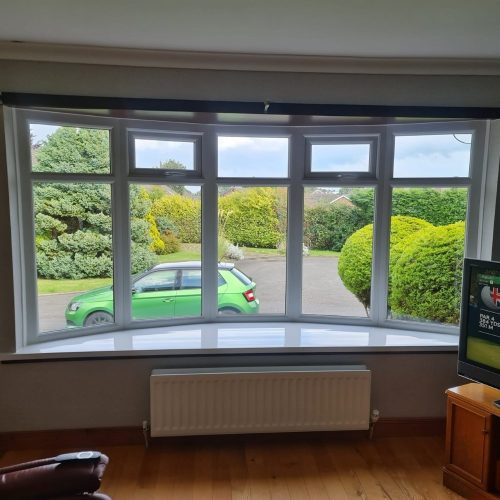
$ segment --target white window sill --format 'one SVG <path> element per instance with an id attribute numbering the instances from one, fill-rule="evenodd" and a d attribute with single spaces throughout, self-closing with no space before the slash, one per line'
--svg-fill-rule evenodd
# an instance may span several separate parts
<path id="1" fill-rule="evenodd" d="M 457 351 L 458 336 L 452 335 L 383 328 L 305 323 L 267 323 L 253 324 L 231 323 L 218 324 L 214 323 L 130 330 L 47 342 L 22 348 L 15 353 L 4 354 L 0 355 L 0 361 L 17 361 L 43 359 L 52 359 L 134 357 L 192 355 L 308 353 L 399 352 Z"/>

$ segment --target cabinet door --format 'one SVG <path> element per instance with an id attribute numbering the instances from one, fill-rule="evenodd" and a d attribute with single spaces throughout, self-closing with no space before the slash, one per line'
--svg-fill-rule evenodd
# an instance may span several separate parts
<path id="1" fill-rule="evenodd" d="M 491 431 L 492 419 L 491 415 L 461 401 L 449 399 L 448 404 L 447 435 L 447 453 L 448 469 L 458 474 L 465 479 L 485 490 L 489 487 L 490 476 L 488 472 L 490 465 Z"/>

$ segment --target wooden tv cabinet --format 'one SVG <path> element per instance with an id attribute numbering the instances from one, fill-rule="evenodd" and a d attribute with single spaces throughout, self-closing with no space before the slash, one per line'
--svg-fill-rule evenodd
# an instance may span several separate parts
<path id="1" fill-rule="evenodd" d="M 481 384 L 472 383 L 446 390 L 447 398 L 446 457 L 446 464 L 443 470 L 443 484 L 452 490 L 468 499 L 500 499 L 500 408 L 496 407 L 493 402 L 500 399 L 500 391 Z"/>

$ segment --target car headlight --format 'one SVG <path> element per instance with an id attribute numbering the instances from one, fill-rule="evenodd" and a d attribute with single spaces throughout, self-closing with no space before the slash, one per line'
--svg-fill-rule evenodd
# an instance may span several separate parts
<path id="1" fill-rule="evenodd" d="M 69 304 L 68 309 L 70 311 L 74 312 L 78 310 L 80 306 L 80 303 L 78 302 L 73 302 Z"/>

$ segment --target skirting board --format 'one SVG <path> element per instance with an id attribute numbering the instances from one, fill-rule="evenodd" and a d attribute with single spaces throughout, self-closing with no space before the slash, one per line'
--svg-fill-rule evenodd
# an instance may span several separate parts
<path id="1" fill-rule="evenodd" d="M 0 451 L 19 449 L 80 448 L 97 448 L 101 446 L 113 446 L 137 444 L 144 444 L 143 430 L 139 427 L 121 427 L 119 428 L 103 428 L 31 431 L 0 433 Z M 381 418 L 374 427 L 374 438 L 388 437 L 444 435 L 445 425 L 445 418 Z M 327 436 L 331 439 L 342 438 L 360 438 L 364 436 L 368 437 L 368 431 L 347 431 L 345 432 L 326 432 L 306 433 L 310 437 L 316 436 L 321 437 Z M 172 439 L 185 439 L 210 440 L 212 436 L 188 436 L 190 437 L 158 438 L 162 441 Z M 276 435 L 278 439 L 293 439 L 304 433 L 288 433 Z M 215 439 L 239 439 L 238 435 L 229 435 L 227 436 L 216 436 Z M 273 439 L 274 435 L 268 435 L 258 439 Z"/>

